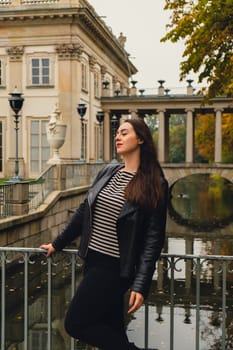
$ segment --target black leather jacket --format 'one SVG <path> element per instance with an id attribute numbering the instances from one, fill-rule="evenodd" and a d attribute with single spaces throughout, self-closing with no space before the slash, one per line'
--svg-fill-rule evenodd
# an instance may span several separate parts
<path id="1" fill-rule="evenodd" d="M 161 179 L 165 194 L 164 201 L 155 208 L 149 211 L 145 210 L 126 201 L 120 213 L 117 223 L 117 232 L 119 244 L 120 256 L 120 269 L 121 277 L 132 280 L 131 290 L 139 292 L 145 297 L 147 297 L 155 268 L 155 264 L 160 255 L 164 243 L 167 205 L 167 193 L 168 187 L 167 182 L 163 176 Z M 79 252 L 81 258 L 85 259 L 91 234 L 92 210 L 95 199 L 98 193 L 115 173 L 125 165 L 121 164 L 109 165 L 100 171 L 88 193 L 87 197 L 74 214 L 59 236 L 54 240 L 53 245 L 56 250 L 61 250 L 68 244 L 81 235 Z"/>

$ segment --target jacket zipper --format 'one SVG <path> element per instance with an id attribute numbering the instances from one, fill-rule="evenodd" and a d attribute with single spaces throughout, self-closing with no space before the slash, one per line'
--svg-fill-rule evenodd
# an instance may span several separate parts
<path id="1" fill-rule="evenodd" d="M 88 200 L 88 204 L 89 208 L 90 220 L 89 219 L 90 225 L 90 230 L 91 232 L 92 225 L 92 213 L 91 206 L 89 201 L 89 197 Z M 87 244 L 86 250 L 84 256 L 85 258 L 87 255 L 88 249 L 91 237 L 91 233 L 90 231 L 89 234 L 89 238 Z"/>

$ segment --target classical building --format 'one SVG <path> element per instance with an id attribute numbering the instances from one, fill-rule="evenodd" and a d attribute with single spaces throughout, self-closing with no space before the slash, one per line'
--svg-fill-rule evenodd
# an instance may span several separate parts
<path id="1" fill-rule="evenodd" d="M 35 178 L 46 168 L 48 160 L 52 158 L 52 151 L 47 139 L 46 126 L 50 120 L 57 117 L 58 122 L 66 125 L 66 135 L 64 144 L 59 152 L 63 161 L 76 162 L 81 159 L 90 162 L 95 162 L 99 159 L 100 125 L 104 133 L 104 141 L 109 145 L 111 128 L 109 118 L 105 118 L 102 127 L 96 118 L 97 112 L 101 110 L 101 95 L 114 95 L 115 90 L 127 95 L 129 76 L 136 73 L 136 68 L 128 59 L 128 54 L 124 48 L 125 39 L 123 35 L 116 39 L 111 30 L 86 0 L 0 0 L 0 129 L 0 177 L 13 176 L 17 149 L 18 153 L 19 175 L 25 178 Z M 9 93 L 15 92 L 21 92 L 24 99 L 23 106 L 19 113 L 18 124 L 18 130 L 15 121 L 14 113 L 9 104 Z M 85 105 L 86 111 L 83 120 L 77 110 L 78 104 Z M 111 157 L 110 147 L 104 147 L 104 158 L 107 162 Z"/>

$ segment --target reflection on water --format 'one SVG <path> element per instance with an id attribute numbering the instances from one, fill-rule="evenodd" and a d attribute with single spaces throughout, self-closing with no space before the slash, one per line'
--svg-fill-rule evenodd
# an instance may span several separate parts
<path id="1" fill-rule="evenodd" d="M 233 192 L 231 183 L 215 175 L 193 175 L 176 183 L 171 190 L 171 198 L 168 216 L 167 233 L 167 238 L 164 251 L 174 254 L 219 255 L 233 255 Z M 170 323 L 171 315 L 169 275 L 169 271 L 163 273 L 162 289 L 157 287 L 159 283 L 156 272 L 147 306 L 143 307 L 131 317 L 127 317 L 127 330 L 130 340 L 135 342 L 139 347 L 144 347 L 147 336 L 149 347 L 161 350 L 170 350 Z M 195 350 L 196 313 L 195 272 L 187 263 L 180 261 L 175 272 L 174 315 L 174 350 Z M 200 332 L 200 350 L 220 350 L 222 330 L 221 279 L 218 273 L 218 267 L 215 263 L 205 262 L 202 267 L 201 276 Z M 30 266 L 29 311 L 29 349 L 36 350 L 46 350 L 47 344 L 47 283 L 46 268 L 41 264 L 36 264 L 37 268 L 33 265 Z M 52 340 L 53 350 L 70 350 L 70 340 L 64 330 L 63 323 L 65 311 L 70 300 L 70 270 L 68 264 L 53 264 L 53 275 L 52 322 L 53 335 Z M 7 350 L 23 350 L 23 272 L 22 267 L 15 273 L 8 273 L 7 294 L 7 301 L 8 306 L 6 323 L 7 339 Z M 226 320 L 228 341 L 233 338 L 233 293 L 232 288 L 233 274 L 228 272 L 227 277 L 228 299 Z M 148 306 L 148 334 L 144 328 L 147 311 Z M 85 349 L 84 345 L 79 345 L 76 349 Z M 223 350 L 232 350 L 231 344 Z M 187 275 L 187 266 L 190 267 Z"/>
<path id="2" fill-rule="evenodd" d="M 195 341 L 196 313 L 195 308 L 190 307 L 186 310 L 178 305 L 174 310 L 175 315 L 174 344 L 174 350 L 195 350 Z M 165 350 L 170 350 L 170 341 L 168 329 L 169 329 L 170 317 L 170 310 L 169 306 L 164 306 L 162 316 L 158 321 L 158 311 L 156 306 L 151 305 L 149 315 L 149 347 L 154 349 Z M 221 331 L 218 323 L 218 327 L 211 322 L 213 315 L 213 311 L 205 309 L 201 310 L 200 316 L 201 322 L 201 328 L 204 335 L 200 339 L 200 349 L 207 350 L 214 349 L 217 343 L 218 339 L 221 339 Z M 128 333 L 130 338 L 142 348 L 144 347 L 144 339 L 145 335 L 144 326 L 144 317 L 145 319 L 144 307 L 136 313 L 136 319 L 129 324 Z"/>
<path id="3" fill-rule="evenodd" d="M 232 183 L 216 174 L 194 174 L 178 181 L 171 187 L 171 199 L 169 209 L 171 217 L 179 223 L 196 228 L 205 228 L 207 231 L 230 223 L 233 218 L 233 185 Z"/>
<path id="4" fill-rule="evenodd" d="M 164 251 L 173 254 L 220 255 L 226 255 L 233 256 L 233 184 L 217 175 L 210 175 L 193 175 L 183 179 L 174 184 L 170 192 L 171 196 L 169 206 L 167 229 L 167 240 Z M 200 350 L 222 350 L 222 316 L 221 293 L 222 281 L 220 276 L 221 268 L 215 263 L 206 262 L 202 264 L 201 277 L 201 292 L 202 298 L 200 308 Z M 174 350 L 196 350 L 195 333 L 196 321 L 195 290 L 192 278 L 188 273 L 183 260 L 176 266 L 175 277 L 175 300 L 174 317 L 175 321 L 174 338 Z M 152 292 L 149 301 L 149 347 L 156 348 L 160 350 L 170 350 L 170 341 L 169 335 L 171 314 L 170 306 L 162 296 Z M 227 276 L 227 291 L 228 299 L 226 321 L 227 329 L 225 350 L 232 350 L 233 328 L 233 313 L 232 306 L 233 302 L 232 285 L 233 278 L 232 266 L 229 266 Z M 136 313 L 135 318 L 129 325 L 129 333 L 133 340 L 143 348 L 145 333 L 143 326 L 145 314 L 142 308 Z M 187 289 L 187 282 L 190 282 L 190 288 Z"/>

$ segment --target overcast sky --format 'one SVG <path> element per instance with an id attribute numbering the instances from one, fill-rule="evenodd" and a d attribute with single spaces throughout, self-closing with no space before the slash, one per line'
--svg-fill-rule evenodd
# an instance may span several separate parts
<path id="1" fill-rule="evenodd" d="M 169 88 L 182 87 L 186 87 L 187 81 L 179 82 L 179 65 L 182 60 L 183 47 L 183 43 L 170 43 L 172 42 L 161 43 L 160 40 L 166 33 L 166 26 L 169 22 L 169 12 L 164 10 L 164 0 L 88 0 L 100 16 L 107 16 L 103 18 L 106 23 L 112 30 L 114 34 L 118 37 L 121 32 L 127 37 L 127 41 L 125 47 L 128 52 L 131 56 L 131 60 L 137 68 L 139 72 L 134 78 L 138 81 L 137 88 L 153 88 L 158 86 L 157 81 L 161 79 L 166 80 L 165 87 Z M 197 85 L 197 80 L 194 76 L 190 76 L 194 81 L 193 85 Z"/>

